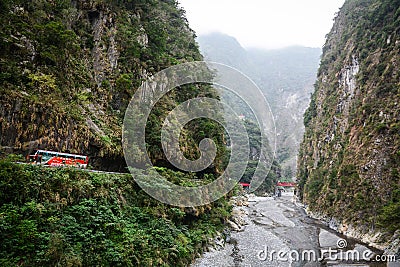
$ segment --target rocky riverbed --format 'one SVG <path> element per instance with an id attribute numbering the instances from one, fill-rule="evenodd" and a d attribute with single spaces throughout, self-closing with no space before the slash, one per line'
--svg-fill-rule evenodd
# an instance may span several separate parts
<path id="1" fill-rule="evenodd" d="M 213 266 L 230 267 L 284 266 L 299 267 L 329 266 L 342 267 L 391 267 L 400 266 L 398 263 L 374 262 L 370 260 L 383 253 L 353 239 L 344 237 L 325 226 L 320 222 L 309 217 L 291 195 L 284 195 L 279 198 L 247 196 L 234 199 L 235 204 L 232 217 L 228 224 L 232 230 L 225 233 L 223 238 L 216 238 L 217 244 L 192 264 L 192 267 L 209 267 Z"/>

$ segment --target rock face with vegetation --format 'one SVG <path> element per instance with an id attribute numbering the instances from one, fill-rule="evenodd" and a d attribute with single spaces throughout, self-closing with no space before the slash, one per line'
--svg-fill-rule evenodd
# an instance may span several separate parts
<path id="1" fill-rule="evenodd" d="M 125 166 L 121 144 L 121 132 L 124 113 L 130 99 L 141 83 L 153 74 L 172 65 L 202 58 L 194 38 L 194 34 L 188 26 L 183 10 L 177 7 L 177 1 L 159 0 L 115 0 L 111 1 L 95 0 L 79 0 L 35 1 L 3 0 L 0 4 L 0 146 L 12 151 L 28 153 L 37 148 L 66 152 L 87 154 L 91 159 L 91 165 L 97 168 L 123 171 Z M 160 165 L 168 165 L 160 150 L 161 146 L 157 137 L 163 119 L 170 109 L 189 98 L 198 95 L 216 97 L 215 91 L 206 86 L 188 86 L 180 88 L 162 100 L 150 116 L 149 127 L 151 133 L 147 138 L 151 160 Z M 198 153 L 197 145 L 200 137 L 198 127 L 202 126 L 200 121 L 195 127 L 188 127 L 182 144 L 188 157 L 195 157 Z M 201 132 L 215 137 L 215 142 L 223 148 L 223 130 L 212 122 L 202 121 L 209 127 Z M 220 167 L 217 160 L 212 172 L 216 172 Z"/>
<path id="2" fill-rule="evenodd" d="M 310 105 L 304 116 L 306 131 L 300 148 L 297 175 L 300 187 L 300 196 L 312 212 L 333 222 L 340 231 L 360 238 L 385 248 L 394 232 L 400 229 L 400 79 L 400 1 L 386 0 L 347 0 L 338 14 L 331 32 L 327 35 L 317 81 Z"/>
<path id="3" fill-rule="evenodd" d="M 1 0 L 0 8 L 0 158 L 9 153 L 28 153 L 37 148 L 90 155 L 90 165 L 96 169 L 126 171 L 121 142 L 123 120 L 128 103 L 142 82 L 160 70 L 179 63 L 203 59 L 183 13 L 174 0 L 35 0 L 31 1 L 13 0 Z M 96 173 L 68 168 L 42 168 L 38 166 L 12 163 L 23 158 L 0 160 L 0 266 L 188 266 L 230 217 L 229 194 L 214 203 L 199 207 L 179 208 L 166 205 L 151 198 L 135 183 L 131 175 Z M 191 122 L 183 129 L 180 141 L 181 149 L 187 158 L 194 159 L 199 156 L 198 142 L 205 137 L 212 138 L 217 146 L 217 156 L 211 167 L 201 173 L 182 173 L 173 170 L 162 151 L 160 140 L 161 126 L 168 112 L 184 101 L 198 96 L 218 98 L 217 92 L 208 85 L 194 84 L 177 88 L 160 100 L 150 114 L 146 129 L 146 142 L 150 158 L 156 167 L 134 173 L 134 177 L 144 175 L 151 179 L 156 171 L 175 184 L 189 186 L 210 183 L 223 169 L 227 155 L 223 128 L 216 122 L 203 118 Z"/>

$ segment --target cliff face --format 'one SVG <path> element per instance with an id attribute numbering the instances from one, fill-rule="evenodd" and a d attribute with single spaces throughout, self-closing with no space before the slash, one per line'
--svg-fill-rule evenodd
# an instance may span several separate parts
<path id="1" fill-rule="evenodd" d="M 76 0 L 32 1 L 8 0 L 1 1 L 0 16 L 0 146 L 13 151 L 21 151 L 26 153 L 37 148 L 91 155 L 92 165 L 105 169 L 123 169 L 124 164 L 121 145 L 121 129 L 124 113 L 129 100 L 144 79 L 167 67 L 182 62 L 202 59 L 192 33 L 184 16 L 184 11 L 178 8 L 175 1 L 136 0 L 130 1 Z M 202 87 L 194 86 L 185 88 L 170 97 L 170 105 L 184 101 L 183 95 L 213 94 L 212 90 Z M 151 156 L 154 161 L 163 161 L 163 157 L 154 153 Z M 160 124 L 160 111 L 156 122 L 149 122 L 153 124 Z M 161 147 L 150 139 L 150 146 Z M 192 133 L 190 139 L 197 139 Z"/>
<path id="2" fill-rule="evenodd" d="M 386 0 L 381 1 L 373 0 L 364 1 L 356 0 L 348 0 L 337 15 L 332 30 L 327 36 L 314 93 L 309 107 L 304 116 L 306 130 L 299 154 L 297 178 L 300 184 L 300 195 L 310 210 L 327 218 L 335 218 L 338 229 L 348 233 L 350 228 L 357 229 L 352 233 L 373 234 L 377 232 L 392 234 L 400 228 L 400 149 L 400 1 Z M 376 237 L 371 242 L 384 243 L 388 241 L 388 236 L 382 235 Z"/>

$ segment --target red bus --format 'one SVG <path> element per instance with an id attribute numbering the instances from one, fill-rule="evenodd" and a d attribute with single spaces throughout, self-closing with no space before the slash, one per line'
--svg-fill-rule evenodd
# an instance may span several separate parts
<path id="1" fill-rule="evenodd" d="M 34 155 L 27 155 L 27 161 L 34 164 L 38 164 L 50 166 L 75 166 L 81 168 L 86 168 L 90 157 L 81 155 L 64 153 L 42 150 L 37 150 Z"/>

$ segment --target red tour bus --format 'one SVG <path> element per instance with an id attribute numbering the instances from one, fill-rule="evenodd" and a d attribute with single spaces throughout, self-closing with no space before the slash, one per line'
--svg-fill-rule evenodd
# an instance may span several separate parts
<path id="1" fill-rule="evenodd" d="M 37 150 L 35 154 L 27 156 L 27 161 L 36 164 L 51 166 L 74 166 L 82 168 L 86 168 L 90 157 L 81 155 L 64 153 L 42 150 Z"/>

